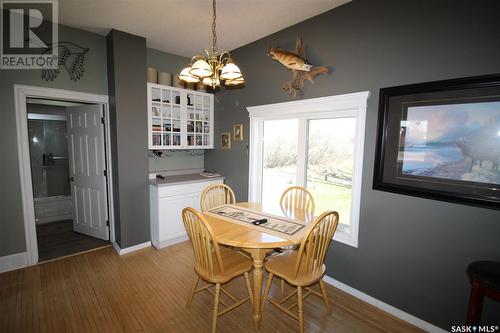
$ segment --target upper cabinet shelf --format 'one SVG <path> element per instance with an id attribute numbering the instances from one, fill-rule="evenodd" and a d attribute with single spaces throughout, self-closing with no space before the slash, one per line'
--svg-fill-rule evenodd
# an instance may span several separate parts
<path id="1" fill-rule="evenodd" d="M 213 148 L 213 132 L 214 102 L 212 94 L 156 84 L 147 83 L 148 101 L 148 117 L 149 149 L 209 149 Z"/>

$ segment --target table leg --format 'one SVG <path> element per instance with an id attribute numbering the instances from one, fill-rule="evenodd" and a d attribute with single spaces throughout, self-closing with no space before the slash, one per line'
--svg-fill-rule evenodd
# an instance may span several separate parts
<path id="1" fill-rule="evenodd" d="M 253 262 L 253 296 L 254 300 L 253 307 L 253 312 L 254 328 L 259 329 L 261 318 L 261 299 L 262 291 L 263 269 L 263 264 L 266 253 L 270 250 L 260 249 L 244 249 L 251 254 Z"/>

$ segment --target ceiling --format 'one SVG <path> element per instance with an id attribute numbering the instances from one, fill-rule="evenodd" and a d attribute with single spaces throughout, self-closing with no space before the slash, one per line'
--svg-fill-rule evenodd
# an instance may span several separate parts
<path id="1" fill-rule="evenodd" d="M 175 54 L 190 57 L 211 46 L 212 2 L 209 0 L 59 0 L 59 23 L 104 35 L 113 28 L 146 37 L 148 47 Z M 219 50 L 232 50 L 287 27 L 346 3 L 351 0 L 217 0 L 217 30 Z"/>

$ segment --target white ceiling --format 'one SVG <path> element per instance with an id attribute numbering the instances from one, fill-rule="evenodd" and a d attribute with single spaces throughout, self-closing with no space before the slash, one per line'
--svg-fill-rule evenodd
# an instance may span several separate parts
<path id="1" fill-rule="evenodd" d="M 146 37 L 148 47 L 171 53 L 190 57 L 211 46 L 212 4 L 210 0 L 59 0 L 59 23 L 104 35 L 113 28 Z M 217 29 L 219 50 L 232 50 L 287 27 L 346 3 L 351 0 L 217 0 Z"/>

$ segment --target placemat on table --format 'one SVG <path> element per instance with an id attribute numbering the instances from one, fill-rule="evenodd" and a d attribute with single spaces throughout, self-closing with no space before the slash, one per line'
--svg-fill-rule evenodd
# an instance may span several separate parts
<path id="1" fill-rule="evenodd" d="M 255 227 L 266 229 L 292 236 L 306 226 L 304 224 L 298 223 L 284 217 L 280 217 L 252 210 L 251 209 L 232 205 L 224 205 L 209 210 L 209 212 L 217 216 L 222 217 L 228 220 L 232 220 L 245 223 Z M 266 218 L 269 222 L 259 225 L 252 224 L 253 221 L 262 219 Z"/>

